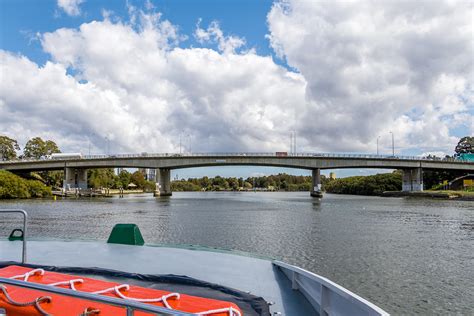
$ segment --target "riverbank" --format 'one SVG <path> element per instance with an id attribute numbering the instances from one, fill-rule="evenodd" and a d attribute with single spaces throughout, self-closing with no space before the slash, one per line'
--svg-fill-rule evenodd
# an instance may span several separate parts
<path id="1" fill-rule="evenodd" d="M 460 191 L 455 191 L 445 190 L 441 191 L 427 190 L 428 191 L 414 192 L 390 191 L 383 192 L 381 196 L 386 197 L 414 197 L 425 198 L 457 200 L 474 201 L 474 192 Z"/>

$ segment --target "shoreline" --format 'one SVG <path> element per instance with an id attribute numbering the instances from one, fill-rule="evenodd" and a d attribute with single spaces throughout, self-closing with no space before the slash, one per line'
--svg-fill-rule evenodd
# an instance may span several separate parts
<path id="1" fill-rule="evenodd" d="M 456 191 L 434 191 L 429 190 L 425 191 L 415 192 L 391 191 L 387 191 L 382 193 L 381 197 L 406 197 L 425 198 L 438 199 L 451 200 L 474 201 L 474 192 Z"/>

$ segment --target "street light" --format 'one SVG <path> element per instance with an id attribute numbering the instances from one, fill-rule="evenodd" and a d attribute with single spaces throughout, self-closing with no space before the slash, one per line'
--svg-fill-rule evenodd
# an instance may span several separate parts
<path id="1" fill-rule="evenodd" d="M 377 139 L 377 155 L 379 155 L 379 140 L 381 136 L 378 136 Z"/>
<path id="2" fill-rule="evenodd" d="M 392 156 L 395 157 L 394 152 L 394 135 L 392 131 L 388 132 L 391 134 L 392 138 Z"/>
<path id="3" fill-rule="evenodd" d="M 109 153 L 109 140 L 107 136 L 105 136 L 105 143 L 106 141 L 105 146 L 106 144 L 105 148 L 105 152 L 107 156 Z"/>

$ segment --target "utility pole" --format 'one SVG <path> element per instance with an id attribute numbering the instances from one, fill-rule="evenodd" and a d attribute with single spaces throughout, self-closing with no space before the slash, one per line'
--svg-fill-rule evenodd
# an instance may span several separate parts
<path id="1" fill-rule="evenodd" d="M 377 155 L 379 155 L 379 142 L 380 136 L 378 136 L 377 139 Z"/>
<path id="2" fill-rule="evenodd" d="M 293 134 L 294 138 L 293 144 L 294 148 L 293 147 L 293 152 L 296 156 L 297 150 L 296 150 L 297 148 L 297 143 L 296 138 L 297 140 L 296 135 L 296 130 L 293 130 Z"/>
<path id="3" fill-rule="evenodd" d="M 179 152 L 181 155 L 182 149 L 181 151 L 182 139 L 182 134 L 180 131 L 179 140 Z"/>
<path id="4" fill-rule="evenodd" d="M 391 134 L 392 138 L 392 156 L 395 157 L 394 152 L 394 135 L 392 131 L 388 132 Z"/>
<path id="5" fill-rule="evenodd" d="M 105 154 L 108 155 L 108 138 L 106 135 L 105 140 L 106 143 L 105 144 Z"/>
<path id="6" fill-rule="evenodd" d="M 290 153 L 292 156 L 293 152 L 293 131 L 290 131 Z"/>

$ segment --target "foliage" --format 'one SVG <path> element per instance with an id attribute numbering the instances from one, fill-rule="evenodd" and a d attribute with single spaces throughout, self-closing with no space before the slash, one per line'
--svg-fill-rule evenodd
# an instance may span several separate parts
<path id="1" fill-rule="evenodd" d="M 199 191 L 201 190 L 201 186 L 198 185 L 185 180 L 176 180 L 171 183 L 171 190 L 174 191 L 178 192 L 183 191 Z"/>
<path id="2" fill-rule="evenodd" d="M 131 182 L 131 178 L 132 174 L 126 170 L 122 170 L 116 178 L 114 183 L 114 187 L 117 188 L 127 188 L 128 186 Z"/>
<path id="3" fill-rule="evenodd" d="M 0 161 L 5 160 L 13 160 L 17 158 L 17 153 L 15 152 L 21 150 L 16 140 L 10 138 L 6 136 L 0 135 Z"/>
<path id="4" fill-rule="evenodd" d="M 119 175 L 114 174 L 114 169 L 110 168 L 104 168 L 100 169 L 94 169 L 88 170 L 88 187 L 97 189 L 102 188 L 109 188 L 118 189 L 120 188 L 127 189 L 129 184 L 131 183 L 135 184 L 137 189 L 140 189 L 146 191 L 151 191 L 155 190 L 156 185 L 154 181 L 147 181 L 141 171 L 137 171 L 132 174 L 126 170 L 122 170 Z"/>
<path id="5" fill-rule="evenodd" d="M 467 136 L 462 138 L 461 138 L 457 145 L 455 149 L 456 154 L 469 153 L 474 153 L 474 137 Z"/>
<path id="6" fill-rule="evenodd" d="M 292 191 L 309 191 L 312 185 L 312 181 L 311 176 L 297 176 L 285 174 L 274 175 L 257 177 L 250 177 L 246 179 L 233 177 L 226 178 L 219 176 L 212 178 L 205 177 L 201 178 L 193 178 L 176 180 L 171 183 L 171 187 L 172 191 L 198 191 L 202 190 L 211 191 L 222 191 L 227 190 L 231 191 L 244 190 L 248 190 L 253 188 L 262 189 Z M 323 175 L 321 178 L 323 183 L 327 180 Z"/>
<path id="7" fill-rule="evenodd" d="M 135 171 L 131 176 L 131 182 L 135 184 L 139 189 L 145 189 L 146 185 L 147 185 L 147 181 L 144 176 L 143 172 L 139 171 Z"/>
<path id="8" fill-rule="evenodd" d="M 424 172 L 423 170 L 423 183 L 425 188 L 428 189 L 432 189 L 441 188 L 443 187 L 442 183 L 446 180 L 450 181 L 455 179 L 456 178 L 461 176 L 465 174 L 463 171 L 450 170 L 436 171 L 425 170 Z"/>
<path id="9" fill-rule="evenodd" d="M 43 157 L 50 155 L 54 153 L 61 153 L 58 147 L 54 141 L 48 140 L 44 141 L 41 137 L 36 137 L 29 140 L 26 144 L 24 150 L 24 157 L 29 158 L 40 159 Z"/>
<path id="10" fill-rule="evenodd" d="M 402 176 L 400 172 L 396 171 L 394 173 L 384 174 L 380 174 L 369 176 L 356 176 L 332 180 L 329 180 L 324 187 L 325 191 L 331 193 L 346 194 L 369 195 L 379 195 L 385 191 L 400 191 L 402 187 Z"/>
<path id="11" fill-rule="evenodd" d="M 114 170 L 111 168 L 104 168 L 100 169 L 92 169 L 88 170 L 88 186 L 95 189 L 102 188 L 108 188 L 112 187 L 115 182 L 115 177 Z"/>
<path id="12" fill-rule="evenodd" d="M 39 181 L 37 180 L 27 180 L 20 177 L 10 172 L 4 170 L 0 170 L 0 199 L 26 198 L 35 197 L 44 197 L 51 196 L 51 189 Z"/>

